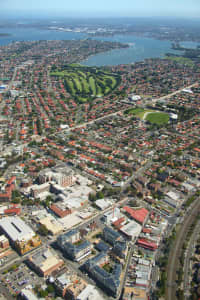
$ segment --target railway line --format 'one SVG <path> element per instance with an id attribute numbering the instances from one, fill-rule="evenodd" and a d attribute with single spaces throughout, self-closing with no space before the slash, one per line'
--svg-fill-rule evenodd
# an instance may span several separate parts
<path id="1" fill-rule="evenodd" d="M 185 240 L 186 235 L 190 227 L 194 222 L 196 217 L 199 216 L 200 208 L 200 200 L 198 197 L 190 209 L 187 213 L 180 229 L 178 233 L 172 249 L 171 249 L 168 261 L 167 272 L 167 284 L 166 295 L 165 299 L 168 300 L 175 300 L 176 298 L 177 285 L 176 282 L 177 276 L 177 272 L 180 266 L 179 257 L 181 250 Z"/>

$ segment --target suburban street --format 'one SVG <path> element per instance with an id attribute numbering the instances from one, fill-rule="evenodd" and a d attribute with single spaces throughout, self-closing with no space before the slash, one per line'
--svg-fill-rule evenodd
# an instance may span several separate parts
<path id="1" fill-rule="evenodd" d="M 67 129 L 62 130 L 65 132 L 69 132 L 74 130 L 75 129 L 84 127 L 88 125 L 90 125 L 101 120 L 103 120 L 105 119 L 119 114 L 122 113 L 128 109 L 124 109 L 113 113 L 105 115 L 105 116 L 98 118 L 94 119 L 94 120 L 77 125 Z M 160 97 L 158 98 L 152 99 L 148 102 L 153 103 L 155 103 L 161 101 L 159 100 L 164 100 L 169 98 L 173 96 L 174 95 L 181 93 L 183 89 L 189 89 L 197 85 L 198 83 L 199 82 L 195 82 L 195 83 L 186 87 L 182 87 L 182 88 L 176 91 L 165 96 Z"/>

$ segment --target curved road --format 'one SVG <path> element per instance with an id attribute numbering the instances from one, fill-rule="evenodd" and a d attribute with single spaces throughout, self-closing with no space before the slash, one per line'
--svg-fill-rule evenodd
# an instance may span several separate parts
<path id="1" fill-rule="evenodd" d="M 167 285 L 166 296 L 166 300 L 175 300 L 176 298 L 176 292 L 177 288 L 176 283 L 177 276 L 176 272 L 178 271 L 179 267 L 179 257 L 180 251 L 184 243 L 186 234 L 190 226 L 194 221 L 197 216 L 199 215 L 200 207 L 200 202 L 198 197 L 195 202 L 193 204 L 189 212 L 185 217 L 185 219 L 178 233 L 174 244 L 173 249 L 171 249 L 170 254 L 168 261 L 167 272 Z"/>

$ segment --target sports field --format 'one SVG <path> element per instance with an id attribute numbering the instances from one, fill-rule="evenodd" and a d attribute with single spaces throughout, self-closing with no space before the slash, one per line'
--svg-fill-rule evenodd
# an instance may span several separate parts
<path id="1" fill-rule="evenodd" d="M 169 120 L 169 115 L 166 113 L 160 112 L 156 112 L 154 113 L 150 113 L 146 116 L 145 120 L 146 120 L 153 124 L 164 125 L 162 124 L 167 124 Z"/>
<path id="2" fill-rule="evenodd" d="M 143 120 L 148 121 L 153 124 L 162 125 L 167 124 L 169 120 L 169 115 L 166 113 L 152 110 L 148 110 L 141 108 L 135 108 L 128 111 L 128 114 L 132 114 L 138 117 Z"/>
<path id="3" fill-rule="evenodd" d="M 63 82 L 67 92 L 78 102 L 87 102 L 87 101 L 97 97 L 101 97 L 109 94 L 120 84 L 121 80 L 120 76 L 118 74 L 114 74 L 110 72 L 100 68 L 92 67 L 88 67 L 77 64 L 73 64 L 71 65 L 67 65 L 63 66 L 61 70 L 54 70 L 50 73 L 51 75 L 59 78 L 63 78 Z"/>

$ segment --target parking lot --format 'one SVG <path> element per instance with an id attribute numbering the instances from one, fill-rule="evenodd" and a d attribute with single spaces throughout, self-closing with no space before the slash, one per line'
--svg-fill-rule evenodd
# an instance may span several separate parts
<path id="1" fill-rule="evenodd" d="M 9 291 L 12 295 L 18 295 L 22 289 L 27 288 L 33 289 L 35 286 L 43 283 L 43 278 L 39 277 L 32 271 L 23 263 L 21 264 L 11 271 L 7 273 L 5 271 L 2 277 L 2 281 L 5 287 L 7 287 Z"/>

